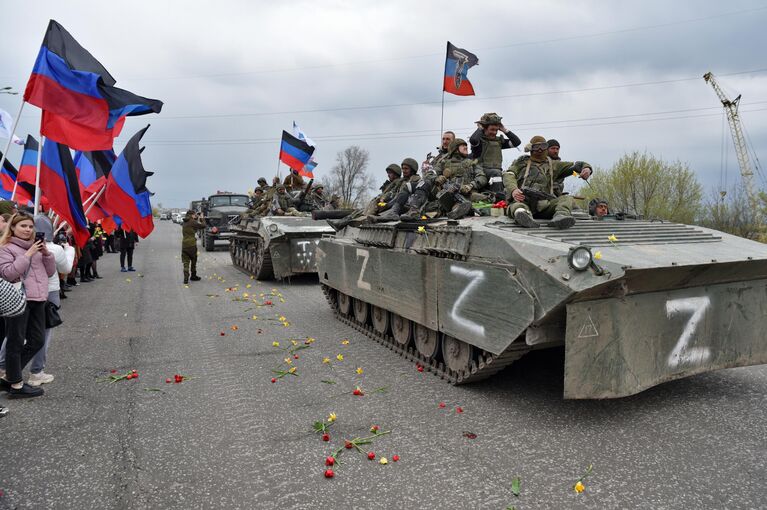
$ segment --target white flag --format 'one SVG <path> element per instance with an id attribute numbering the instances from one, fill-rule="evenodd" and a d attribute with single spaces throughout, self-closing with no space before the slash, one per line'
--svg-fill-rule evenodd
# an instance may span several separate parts
<path id="1" fill-rule="evenodd" d="M 13 120 L 10 114 L 4 110 L 0 109 L 0 138 L 9 138 L 11 135 L 10 131 L 13 126 Z M 19 145 L 24 145 L 24 142 L 18 137 L 14 133 L 12 141 Z"/>
<path id="2" fill-rule="evenodd" d="M 294 120 L 293 123 L 293 132 L 294 136 L 301 140 L 306 142 L 309 146 L 316 147 L 315 143 L 309 138 L 305 134 L 300 128 Z"/>

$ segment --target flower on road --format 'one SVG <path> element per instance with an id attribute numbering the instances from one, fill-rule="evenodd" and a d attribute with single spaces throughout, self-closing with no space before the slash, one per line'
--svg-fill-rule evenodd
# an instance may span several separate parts
<path id="1" fill-rule="evenodd" d="M 329 357 L 325 357 L 322 359 L 322 363 L 325 364 L 329 364 L 331 360 L 330 359 Z"/>
<path id="2" fill-rule="evenodd" d="M 574 491 L 577 493 L 582 493 L 585 489 L 585 488 L 584 484 L 580 481 L 578 481 L 574 486 Z"/>
<path id="3" fill-rule="evenodd" d="M 338 354 L 336 357 L 337 360 L 339 361 L 343 361 L 344 359 L 344 358 L 342 354 Z"/>
<path id="4" fill-rule="evenodd" d="M 337 420 L 337 415 L 333 412 L 331 412 L 328 417 L 327 421 L 331 423 Z"/>
<path id="5" fill-rule="evenodd" d="M 363 369 L 361 367 L 357 367 L 356 369 L 356 373 L 359 375 L 362 375 L 363 373 Z"/>
<path id="6" fill-rule="evenodd" d="M 348 339 L 345 339 L 341 341 L 341 344 L 344 345 L 348 345 L 350 343 Z"/>
<path id="7" fill-rule="evenodd" d="M 277 341 L 273 341 L 275 342 L 272 342 L 272 346 L 275 347 L 279 347 L 280 345 L 281 344 Z"/>

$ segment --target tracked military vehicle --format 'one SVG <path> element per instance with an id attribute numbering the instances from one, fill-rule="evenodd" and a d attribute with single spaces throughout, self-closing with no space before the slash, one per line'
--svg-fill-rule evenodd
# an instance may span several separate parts
<path id="1" fill-rule="evenodd" d="M 523 229 L 507 218 L 475 217 L 454 221 L 446 220 L 428 224 L 382 223 L 347 227 L 320 241 L 317 251 L 318 274 L 327 299 L 339 319 L 455 385 L 488 378 L 532 350 L 565 345 L 564 398 L 614 398 L 634 394 L 660 383 L 717 369 L 767 363 L 767 245 L 701 227 L 657 221 L 581 219 L 568 231 L 549 228 Z"/>
<path id="2" fill-rule="evenodd" d="M 229 228 L 233 235 L 230 241 L 230 251 L 233 265 L 260 280 L 275 278 L 281 278 L 304 273 L 316 273 L 315 249 L 317 244 L 323 235 L 333 234 L 334 230 L 323 220 L 315 220 L 310 217 L 273 216 L 241 218 L 239 224 L 232 224 Z M 342 210 L 338 215 L 349 213 Z"/>

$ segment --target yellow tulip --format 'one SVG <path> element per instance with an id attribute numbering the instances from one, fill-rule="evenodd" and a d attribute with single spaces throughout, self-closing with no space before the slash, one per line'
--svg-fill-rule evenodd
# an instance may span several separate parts
<path id="1" fill-rule="evenodd" d="M 582 493 L 585 489 L 585 487 L 581 481 L 579 481 L 574 485 L 574 489 L 576 493 Z"/>
<path id="2" fill-rule="evenodd" d="M 297 367 L 292 367 L 289 369 L 289 373 L 295 373 L 297 369 L 295 368 Z"/>
<path id="3" fill-rule="evenodd" d="M 349 340 L 348 339 L 344 339 L 341 343 L 343 344 L 341 345 L 347 345 L 349 344 Z"/>
<path id="4" fill-rule="evenodd" d="M 386 202 L 378 202 L 378 207 L 385 207 L 387 205 Z"/>
<path id="5" fill-rule="evenodd" d="M 612 235 L 608 236 L 608 241 L 613 242 L 617 242 L 618 240 L 617 236 L 613 235 L 615 234 L 610 234 Z"/>
<path id="6" fill-rule="evenodd" d="M 335 413 L 331 412 L 328 417 L 327 421 L 331 423 L 335 421 L 336 421 L 337 417 Z"/>
<path id="7" fill-rule="evenodd" d="M 342 354 L 338 354 L 336 357 L 337 360 L 339 361 L 343 361 L 344 358 Z"/>
<path id="8" fill-rule="evenodd" d="M 275 341 L 273 342 L 272 343 L 273 347 L 279 347 L 280 345 L 280 343 L 276 341 Z M 255 316 L 254 317 L 255 319 Z"/>
<path id="9" fill-rule="evenodd" d="M 327 364 L 331 363 L 330 362 L 330 358 L 326 357 L 325 357 L 322 359 L 322 363 Z"/>
<path id="10" fill-rule="evenodd" d="M 361 367 L 357 367 L 359 368 L 356 368 L 356 373 L 360 375 L 363 374 L 363 369 Z"/>
<path id="11" fill-rule="evenodd" d="M 427 232 L 424 226 L 420 226 L 417 228 L 417 232 L 420 234 Z"/>
<path id="12" fill-rule="evenodd" d="M 600 260 L 602 257 L 602 252 L 600 251 L 595 251 L 593 255 L 595 260 Z"/>
<path id="13" fill-rule="evenodd" d="M 384 465 L 388 464 L 388 462 L 387 458 L 383 457 L 381 457 L 379 461 L 380 464 Z"/>

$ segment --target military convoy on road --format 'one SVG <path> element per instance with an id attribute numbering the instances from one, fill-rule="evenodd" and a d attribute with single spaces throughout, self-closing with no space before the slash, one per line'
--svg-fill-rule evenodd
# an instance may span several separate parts
<path id="1" fill-rule="evenodd" d="M 632 395 L 659 383 L 717 369 L 767 363 L 767 245 L 700 227 L 664 222 L 608 218 L 597 220 L 581 213 L 575 226 L 567 230 L 522 228 L 509 218 L 478 217 L 430 222 L 394 222 L 351 225 L 320 241 L 317 251 L 317 268 L 322 288 L 338 319 L 454 384 L 477 381 L 496 373 L 531 350 L 565 345 L 564 398 L 612 398 Z"/>

